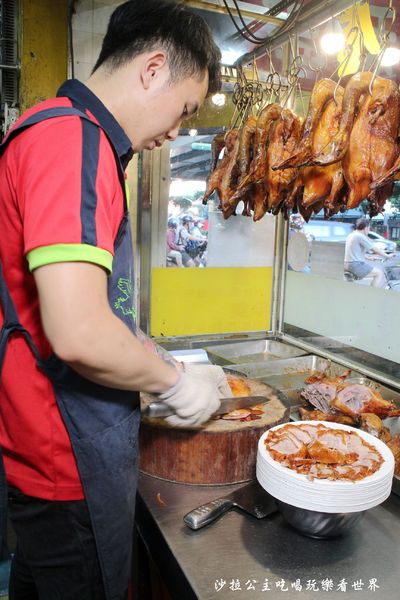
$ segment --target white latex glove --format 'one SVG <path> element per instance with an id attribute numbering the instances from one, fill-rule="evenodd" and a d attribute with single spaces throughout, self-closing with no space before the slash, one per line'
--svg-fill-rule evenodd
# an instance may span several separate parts
<path id="1" fill-rule="evenodd" d="M 223 369 L 219 366 L 206 364 L 195 364 L 189 363 L 184 365 L 184 372 L 197 376 L 203 380 L 207 380 L 211 382 L 215 382 L 220 393 L 220 398 L 228 397 L 232 397 L 232 392 Z"/>
<path id="2" fill-rule="evenodd" d="M 181 427 L 199 425 L 209 420 L 213 413 L 219 408 L 220 404 L 219 398 L 220 394 L 215 380 L 203 379 L 189 373 L 181 372 L 178 380 L 176 384 L 164 393 L 158 396 L 159 400 L 171 408 L 176 413 L 165 419 L 170 425 Z"/>

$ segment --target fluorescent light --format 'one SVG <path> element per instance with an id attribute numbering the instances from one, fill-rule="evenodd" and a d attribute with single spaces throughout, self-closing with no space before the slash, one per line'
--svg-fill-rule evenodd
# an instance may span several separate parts
<path id="1" fill-rule="evenodd" d="M 195 142 L 191 144 L 192 150 L 203 151 L 211 151 L 211 143 L 197 142 Z"/>
<path id="2" fill-rule="evenodd" d="M 333 55 L 337 53 L 344 48 L 345 44 L 345 39 L 343 34 L 341 33 L 328 32 L 323 35 L 320 42 L 321 48 L 326 54 Z"/>
<path id="3" fill-rule="evenodd" d="M 400 49 L 399 49 L 395 47 L 388 47 L 384 52 L 382 58 L 381 65 L 385 67 L 388 67 L 393 66 L 399 63 L 400 61 Z"/>
<path id="4" fill-rule="evenodd" d="M 211 100 L 215 105 L 220 107 L 225 105 L 226 99 L 226 95 L 223 93 L 215 93 L 211 98 Z"/>
<path id="5" fill-rule="evenodd" d="M 236 61 L 242 54 L 242 52 L 236 50 L 230 49 L 226 49 L 228 50 L 222 50 L 221 55 L 222 53 L 221 63 L 224 65 L 233 65 Z"/>

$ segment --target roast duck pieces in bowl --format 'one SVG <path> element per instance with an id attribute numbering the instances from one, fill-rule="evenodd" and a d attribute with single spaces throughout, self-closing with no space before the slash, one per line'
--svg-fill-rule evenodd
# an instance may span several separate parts
<path id="1" fill-rule="evenodd" d="M 299 425 L 289 424 L 279 429 L 270 431 L 265 441 L 266 446 L 272 458 L 293 471 L 313 477 L 332 480 L 345 480 L 356 481 L 364 478 L 376 472 L 382 465 L 383 459 L 378 450 L 360 437 L 356 431 L 347 431 L 339 429 L 329 429 L 321 423 L 313 424 L 303 424 Z"/>
<path id="2" fill-rule="evenodd" d="M 389 446 L 395 457 L 395 475 L 400 476 L 400 433 L 392 435 L 388 427 L 384 425 L 382 419 L 391 418 L 396 418 L 400 416 L 400 408 L 390 401 L 384 399 L 379 391 L 372 386 L 350 380 L 345 381 L 352 371 L 346 371 L 342 376 L 332 376 L 322 373 L 314 374 L 305 380 L 305 386 L 299 394 L 314 408 L 299 407 L 299 412 L 302 420 L 310 420 L 334 422 L 357 427 L 371 434 L 380 439 Z"/>

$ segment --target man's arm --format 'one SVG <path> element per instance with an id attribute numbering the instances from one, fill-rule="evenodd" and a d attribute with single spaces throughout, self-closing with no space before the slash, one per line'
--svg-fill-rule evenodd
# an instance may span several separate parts
<path id="1" fill-rule="evenodd" d="M 175 360 L 173 356 L 166 350 L 145 334 L 141 329 L 137 327 L 135 332 L 135 336 L 142 345 L 148 350 L 152 353 L 158 356 L 165 362 L 171 365 L 180 370 L 183 368 L 181 362 Z"/>
<path id="2" fill-rule="evenodd" d="M 381 250 L 377 247 L 374 244 L 372 247 L 372 251 L 376 254 L 385 258 L 387 258 L 391 256 L 392 255 L 388 255 L 385 251 Z"/>
<path id="3" fill-rule="evenodd" d="M 178 374 L 176 370 L 143 346 L 120 319 L 113 313 L 109 305 L 107 295 L 107 276 L 105 271 L 95 264 L 80 262 L 70 262 L 45 265 L 33 271 L 38 290 L 42 322 L 45 333 L 55 353 L 81 375 L 99 384 L 120 389 L 135 390 L 156 393 L 164 392 L 176 383 Z"/>

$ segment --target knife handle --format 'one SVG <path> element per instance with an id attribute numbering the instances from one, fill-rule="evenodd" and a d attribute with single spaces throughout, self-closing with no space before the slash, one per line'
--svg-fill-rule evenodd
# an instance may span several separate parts
<path id="1" fill-rule="evenodd" d="M 202 505 L 186 514 L 183 518 L 186 525 L 192 529 L 196 530 L 210 523 L 232 508 L 235 504 L 227 498 L 219 498 Z"/>
<path id="2" fill-rule="evenodd" d="M 156 418 L 163 418 L 174 414 L 173 410 L 163 402 L 159 401 L 160 402 L 153 402 L 149 404 L 146 408 L 144 412 L 147 417 Z"/>

